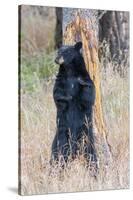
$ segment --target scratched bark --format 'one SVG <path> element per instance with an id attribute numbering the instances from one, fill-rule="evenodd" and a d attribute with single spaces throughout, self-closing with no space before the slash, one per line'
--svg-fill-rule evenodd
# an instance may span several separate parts
<path id="1" fill-rule="evenodd" d="M 78 41 L 82 41 L 83 45 L 83 55 L 84 57 L 87 70 L 90 75 L 91 78 L 94 82 L 96 90 L 96 98 L 94 108 L 94 123 L 97 140 L 101 143 L 103 151 L 105 155 L 105 160 L 106 164 L 108 164 L 112 156 L 111 155 L 111 151 L 109 143 L 107 139 L 108 134 L 109 134 L 105 124 L 104 115 L 103 117 L 102 101 L 100 83 L 100 74 L 99 70 L 100 66 L 98 60 L 98 16 L 97 18 L 98 13 L 96 10 L 65 8 L 63 8 L 63 43 L 68 45 L 72 45 Z"/>

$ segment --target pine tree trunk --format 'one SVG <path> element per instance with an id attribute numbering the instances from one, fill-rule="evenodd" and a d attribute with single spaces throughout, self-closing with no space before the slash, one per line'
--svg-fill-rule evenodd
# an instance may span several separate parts
<path id="1" fill-rule="evenodd" d="M 63 43 L 68 45 L 72 45 L 78 41 L 82 41 L 83 45 L 83 54 L 87 70 L 89 74 L 95 85 L 96 91 L 96 98 L 94 108 L 94 123 L 97 131 L 97 135 L 96 137 L 100 138 L 101 143 L 103 148 L 106 160 L 108 162 L 111 157 L 111 154 L 110 147 L 107 140 L 107 135 L 108 135 L 104 120 L 102 106 L 101 92 L 100 83 L 100 74 L 99 70 L 98 53 L 98 30 L 97 15 L 97 11 L 93 10 L 83 9 L 81 9 L 63 8 Z"/>

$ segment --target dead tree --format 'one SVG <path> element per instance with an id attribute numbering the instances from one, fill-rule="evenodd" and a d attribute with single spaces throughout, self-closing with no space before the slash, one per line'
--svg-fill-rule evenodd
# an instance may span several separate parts
<path id="1" fill-rule="evenodd" d="M 100 77 L 98 55 L 98 28 L 97 15 L 97 11 L 93 10 L 83 9 L 81 9 L 63 8 L 63 43 L 68 45 L 72 45 L 78 41 L 82 41 L 83 45 L 83 54 L 86 66 L 87 69 L 89 74 L 95 85 L 96 91 L 96 98 L 94 108 L 94 122 L 97 134 L 96 133 L 98 139 L 99 137 L 104 151 L 106 164 L 110 160 L 111 156 L 111 153 L 110 146 L 107 139 L 108 133 L 104 120 L 103 112 L 102 107 L 102 101 L 100 83 Z"/>

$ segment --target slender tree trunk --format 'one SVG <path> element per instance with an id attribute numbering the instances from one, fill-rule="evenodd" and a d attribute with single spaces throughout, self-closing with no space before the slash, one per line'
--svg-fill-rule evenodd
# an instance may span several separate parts
<path id="1" fill-rule="evenodd" d="M 103 149 L 105 154 L 106 160 L 107 161 L 111 158 L 111 154 L 110 147 L 107 140 L 107 131 L 104 120 L 102 106 L 101 92 L 100 83 L 99 60 L 98 62 L 98 30 L 97 15 L 97 11 L 93 10 L 83 9 L 81 9 L 63 8 L 63 43 L 69 45 L 71 45 L 78 41 L 82 41 L 83 45 L 83 54 L 87 70 L 89 74 L 95 85 L 96 91 L 96 98 L 94 108 L 94 120 L 95 126 L 97 130 L 97 137 L 102 141 Z"/>
<path id="2" fill-rule="evenodd" d="M 55 38 L 55 49 L 61 48 L 60 47 L 62 44 L 63 37 L 62 34 L 62 8 L 58 7 L 55 8 L 56 19 L 56 23 Z"/>

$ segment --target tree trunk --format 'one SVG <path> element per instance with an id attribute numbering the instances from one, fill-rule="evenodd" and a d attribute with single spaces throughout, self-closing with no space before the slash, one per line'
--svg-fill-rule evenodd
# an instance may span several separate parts
<path id="1" fill-rule="evenodd" d="M 58 7 L 55 8 L 56 19 L 56 23 L 55 38 L 55 49 L 57 49 L 61 47 L 62 43 L 63 36 L 62 35 L 62 8 Z"/>
<path id="2" fill-rule="evenodd" d="M 101 139 L 100 140 L 102 143 L 103 148 L 105 155 L 106 160 L 107 162 L 111 158 L 111 154 L 110 147 L 107 140 L 107 131 L 104 120 L 102 106 L 101 92 L 100 83 L 100 74 L 99 70 L 98 53 L 98 30 L 97 15 L 97 11 L 93 10 L 83 9 L 81 9 L 63 8 L 63 43 L 68 45 L 72 45 L 78 41 L 82 41 L 83 45 L 83 54 L 87 70 L 89 74 L 95 85 L 96 91 L 96 98 L 94 108 L 94 122 L 97 132 L 97 137 Z"/>
<path id="3" fill-rule="evenodd" d="M 99 40 L 101 44 L 104 41 L 106 41 L 109 46 L 110 52 L 111 60 L 117 61 L 118 64 L 121 64 L 121 61 L 123 61 L 125 57 L 125 56 L 129 56 L 127 54 L 129 47 L 129 12 L 115 11 L 107 11 L 100 17 L 99 22 Z M 99 17 L 101 15 L 103 11 L 99 11 L 98 13 Z"/>

